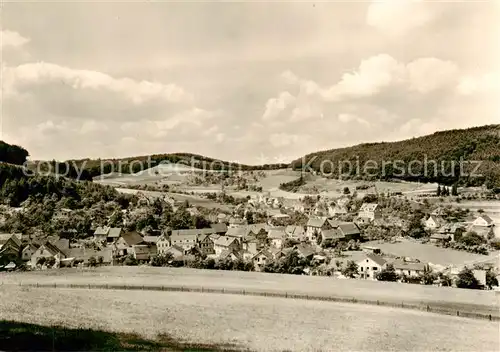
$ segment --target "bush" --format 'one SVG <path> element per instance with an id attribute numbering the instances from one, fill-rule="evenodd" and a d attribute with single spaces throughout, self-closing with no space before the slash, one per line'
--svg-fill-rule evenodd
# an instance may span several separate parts
<path id="1" fill-rule="evenodd" d="M 458 288 L 475 289 L 480 289 L 480 284 L 479 282 L 474 275 L 473 271 L 466 267 L 458 274 L 457 282 L 456 280 L 456 285 Z"/>
<path id="2" fill-rule="evenodd" d="M 398 281 L 399 277 L 397 273 L 396 273 L 393 265 L 392 264 L 388 264 L 385 269 L 381 271 L 376 275 L 376 279 L 379 281 L 385 281 L 394 282 Z"/>

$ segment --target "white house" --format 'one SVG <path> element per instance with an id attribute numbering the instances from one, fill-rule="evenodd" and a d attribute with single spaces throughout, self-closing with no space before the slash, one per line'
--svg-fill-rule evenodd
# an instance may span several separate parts
<path id="1" fill-rule="evenodd" d="M 372 221 L 381 217 L 381 211 L 379 205 L 375 203 L 364 203 L 359 210 L 358 215 L 359 218 L 364 218 L 368 219 Z"/>
<path id="2" fill-rule="evenodd" d="M 235 237 L 222 236 L 215 240 L 214 245 L 215 255 L 219 257 L 220 257 L 223 252 L 226 251 L 233 252 L 237 252 L 241 249 L 239 240 Z"/>
<path id="3" fill-rule="evenodd" d="M 444 226 L 444 221 L 441 217 L 434 215 L 430 215 L 428 219 L 427 220 L 426 219 L 424 224 L 425 228 L 432 230 L 433 230 L 440 228 L 443 224 Z"/>
<path id="4" fill-rule="evenodd" d="M 358 265 L 358 271 L 362 279 L 368 279 L 375 280 L 377 274 L 385 268 L 387 263 L 385 259 L 380 256 L 373 254 L 366 254 L 363 259 L 359 260 L 356 264 Z"/>
<path id="5" fill-rule="evenodd" d="M 419 276 L 419 275 L 424 273 L 426 266 L 426 264 L 422 263 L 417 263 L 401 261 L 394 261 L 392 264 L 397 274 L 402 275 L 404 275 L 410 277 L 414 277 Z"/>
<path id="6" fill-rule="evenodd" d="M 268 237 L 271 241 L 272 246 L 276 248 L 281 248 L 286 237 L 286 235 L 285 230 L 280 228 L 281 229 L 271 229 L 268 234 Z"/>
<path id="7" fill-rule="evenodd" d="M 329 230 L 333 229 L 333 227 L 329 221 L 325 218 L 321 217 L 310 217 L 306 226 L 306 233 L 307 239 L 311 242 L 315 242 L 317 236 L 320 236 L 323 231 Z"/>
<path id="8" fill-rule="evenodd" d="M 475 219 L 473 223 L 474 226 L 483 227 L 490 227 L 494 226 L 494 221 L 487 215 L 483 214 Z"/>
<path id="9" fill-rule="evenodd" d="M 169 249 L 171 246 L 169 238 L 165 234 L 160 236 L 159 235 L 157 242 L 156 241 L 157 250 L 158 254 L 162 255 L 166 254 Z"/>

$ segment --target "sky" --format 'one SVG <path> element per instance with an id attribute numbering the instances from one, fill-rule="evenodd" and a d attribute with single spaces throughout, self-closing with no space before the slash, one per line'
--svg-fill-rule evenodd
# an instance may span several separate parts
<path id="1" fill-rule="evenodd" d="M 390 0 L 373 2 L 177 2 L 5 2 L 1 9 L 1 140 L 26 147 L 32 159 L 112 158 L 162 153 L 189 152 L 249 164 L 288 162 L 311 152 L 368 142 L 401 140 L 448 129 L 500 123 L 499 95 L 500 91 L 500 2 L 446 2 Z"/>

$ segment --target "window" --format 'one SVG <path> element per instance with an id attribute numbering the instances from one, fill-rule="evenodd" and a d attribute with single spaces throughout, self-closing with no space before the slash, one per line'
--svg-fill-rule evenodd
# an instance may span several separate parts
<path id="1" fill-rule="evenodd" d="M 362 267 L 360 269 L 362 273 L 364 270 L 364 268 Z"/>
<path id="2" fill-rule="evenodd" d="M 376 267 L 371 268 L 374 270 L 372 271 L 377 271 L 379 269 Z"/>

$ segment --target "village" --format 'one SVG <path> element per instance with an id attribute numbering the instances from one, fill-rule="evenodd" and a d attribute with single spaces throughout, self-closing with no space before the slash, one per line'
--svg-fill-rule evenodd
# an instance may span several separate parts
<path id="1" fill-rule="evenodd" d="M 383 280 L 451 286 L 455 284 L 460 271 L 470 270 L 482 288 L 498 285 L 498 253 L 500 236 L 493 220 L 481 211 L 475 213 L 447 205 L 432 204 L 425 200 L 411 200 L 400 195 L 366 194 L 360 199 L 346 189 L 345 194 L 335 199 L 322 196 L 291 199 L 270 196 L 264 192 L 242 199 L 231 211 L 219 212 L 190 205 L 187 201 L 180 202 L 167 195 L 152 195 L 138 191 L 136 208 L 145 210 L 162 202 L 175 211 L 181 209 L 191 215 L 206 218 L 204 226 L 193 228 L 146 227 L 141 231 L 128 231 L 126 227 L 103 225 L 95 227 L 90 235 L 67 238 L 52 236 L 41 241 L 19 233 L 0 234 L 0 256 L 3 260 L 2 270 L 45 270 L 52 268 L 129 265 L 182 266 L 197 268 L 254 271 L 325 276 L 344 279 Z M 434 249 L 476 255 L 474 260 L 447 262 L 446 256 L 437 261 L 426 260 L 418 255 L 401 255 L 397 250 L 384 251 L 384 243 L 423 247 L 430 252 Z M 138 210 L 121 210 L 122 224 L 126 223 L 130 213 Z M 56 216 L 71 217 L 72 210 L 62 208 Z"/>

